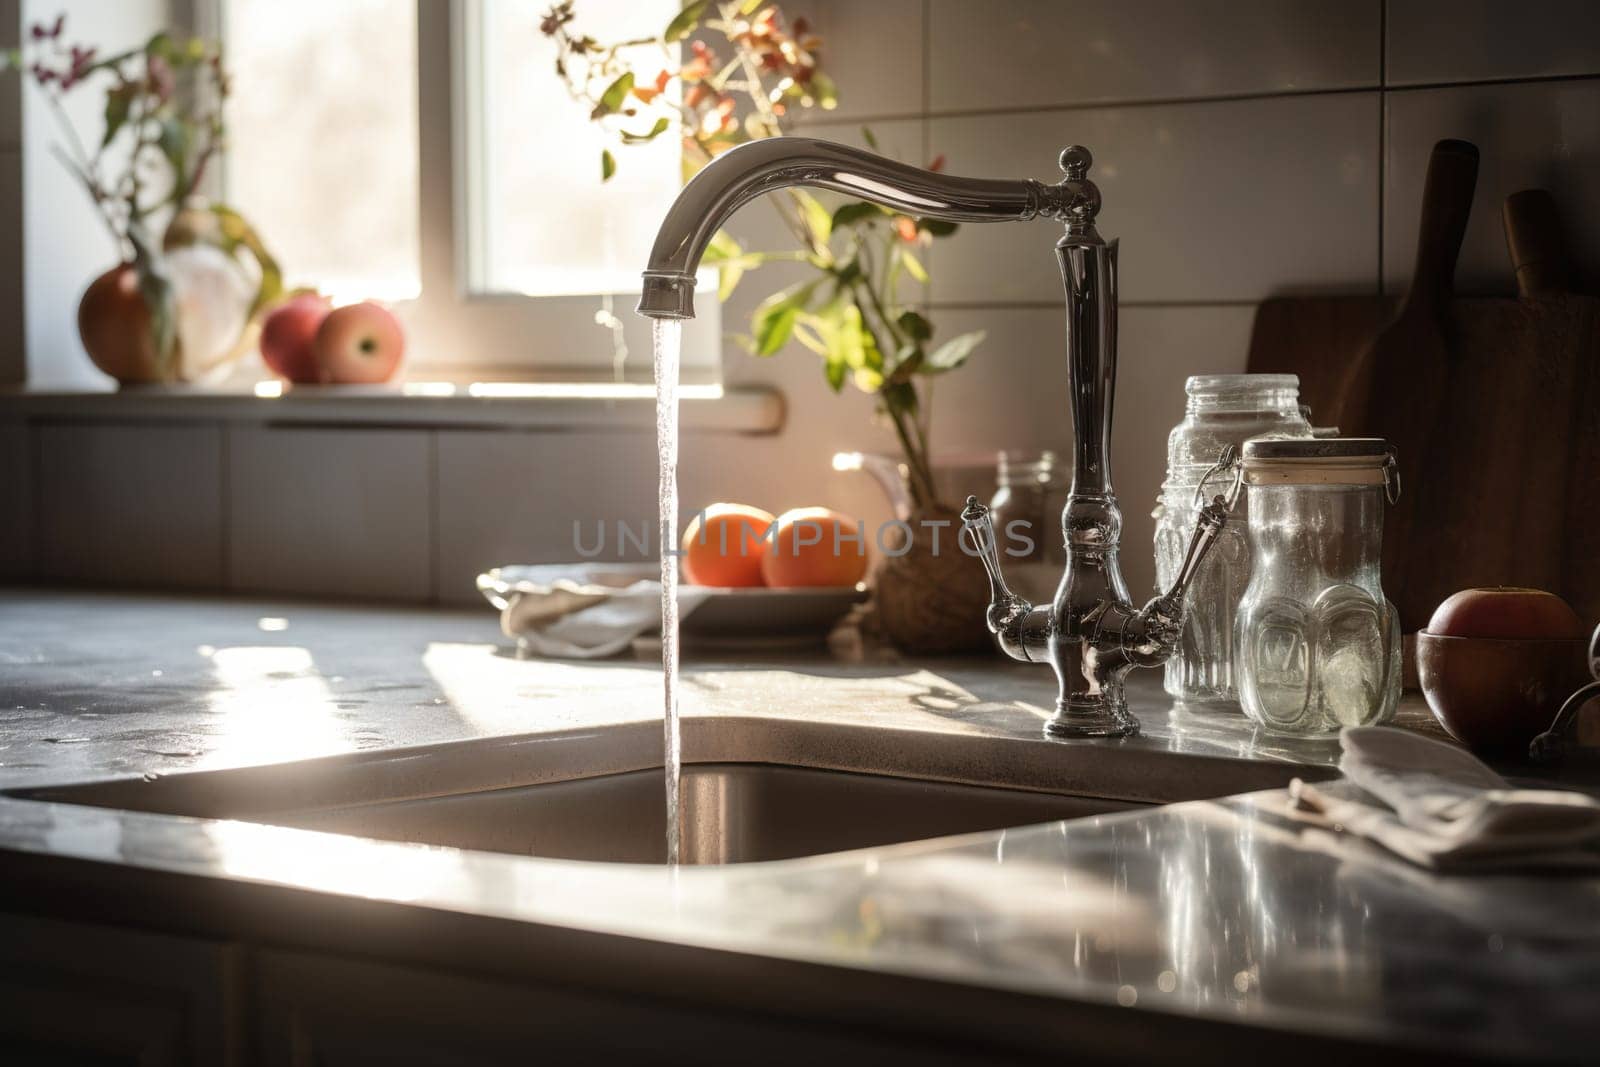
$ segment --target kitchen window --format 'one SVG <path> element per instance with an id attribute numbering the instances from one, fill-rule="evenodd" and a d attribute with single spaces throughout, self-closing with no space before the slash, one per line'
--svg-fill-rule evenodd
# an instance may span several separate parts
<path id="1" fill-rule="evenodd" d="M 601 134 L 554 76 L 555 48 L 538 30 L 545 0 L 209 0 L 195 12 L 201 28 L 221 35 L 235 79 L 229 114 L 231 147 L 222 178 L 227 196 L 255 220 L 283 262 L 290 284 L 315 285 L 339 299 L 378 298 L 396 302 L 411 331 L 411 378 L 478 383 L 489 393 L 515 382 L 645 382 L 650 378 L 649 325 L 633 314 L 639 277 L 655 228 L 682 183 L 679 147 L 670 136 L 631 149 L 613 180 L 600 183 Z M 679 9 L 679 0 L 581 0 L 578 17 L 608 34 L 647 36 L 658 33 Z M 720 379 L 718 302 L 705 298 L 683 346 L 685 383 L 714 383 Z"/>

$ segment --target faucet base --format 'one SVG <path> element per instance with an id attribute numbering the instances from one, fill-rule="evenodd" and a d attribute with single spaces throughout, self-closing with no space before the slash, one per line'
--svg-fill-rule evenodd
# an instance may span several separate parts
<path id="1" fill-rule="evenodd" d="M 1057 701 L 1055 716 L 1046 722 L 1044 732 L 1047 738 L 1097 738 L 1133 736 L 1139 733 L 1139 722 L 1127 709 L 1126 702 L 1120 692 L 1113 696 L 1106 694 L 1100 699 L 1089 701 Z"/>

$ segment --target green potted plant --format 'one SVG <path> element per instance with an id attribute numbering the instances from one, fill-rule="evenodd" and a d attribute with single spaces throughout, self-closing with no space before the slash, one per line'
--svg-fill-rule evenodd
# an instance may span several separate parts
<path id="1" fill-rule="evenodd" d="M 23 73 L 33 82 L 62 134 L 53 151 L 82 186 L 106 226 L 118 263 L 90 283 L 78 307 L 78 326 L 83 345 L 97 366 L 122 384 L 191 381 L 215 372 L 253 346 L 256 313 L 282 293 L 281 272 L 252 226 L 238 212 L 222 204 L 208 204 L 201 195 L 204 179 L 224 144 L 223 105 L 230 87 L 217 44 L 160 32 L 140 47 L 105 56 L 95 47 L 66 43 L 64 15 L 49 23 L 30 26 L 22 47 L 0 55 L 0 65 Z M 92 85 L 104 92 L 102 136 L 86 141 L 75 128 L 62 102 Z"/>
<path id="2" fill-rule="evenodd" d="M 814 275 L 772 294 L 759 304 L 740 343 L 756 357 L 771 357 L 793 340 L 820 356 L 827 382 L 836 393 L 850 386 L 875 397 L 877 414 L 891 426 L 901 450 L 914 530 L 922 519 L 958 523 L 956 509 L 940 498 L 930 459 L 930 416 L 926 384 L 963 366 L 985 337 L 981 330 L 938 341 L 934 321 L 902 296 L 902 282 L 929 280 L 919 251 L 957 230 L 956 224 L 907 216 L 860 200 L 828 204 L 798 187 L 771 197 L 795 244 L 790 250 L 747 250 L 724 231 L 714 238 L 703 260 L 720 271 L 719 297 L 725 301 L 747 274 L 774 260 L 804 262 Z M 658 36 L 605 43 L 576 29 L 574 0 L 564 0 L 547 11 L 540 29 L 559 46 L 555 70 L 577 103 L 614 135 L 616 150 L 605 148 L 596 168 L 602 181 L 611 179 L 626 148 L 667 136 L 681 139 L 686 180 L 722 152 L 747 141 L 786 135 L 798 112 L 834 109 L 840 92 L 820 62 L 821 41 L 802 17 L 789 22 L 777 4 L 736 0 L 689 2 Z M 874 578 L 879 621 L 891 640 L 910 651 L 937 652 L 968 650 L 988 643 L 982 622 L 988 592 L 981 569 L 959 551 L 933 552 L 927 538 L 917 537 L 906 554 L 883 559 Z M 870 130 L 862 129 L 867 144 L 878 149 Z M 659 60 L 642 64 L 641 49 Z M 942 156 L 927 165 L 942 168 Z"/>

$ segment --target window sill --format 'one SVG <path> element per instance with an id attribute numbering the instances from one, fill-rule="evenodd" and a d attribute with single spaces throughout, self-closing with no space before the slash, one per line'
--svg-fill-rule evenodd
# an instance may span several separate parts
<path id="1" fill-rule="evenodd" d="M 0 419 L 180 420 L 213 420 L 273 424 L 417 426 L 429 428 L 654 430 L 655 418 L 653 387 L 646 385 L 570 385 L 550 383 L 495 383 L 458 387 L 428 383 L 408 390 L 396 387 L 334 386 L 295 387 L 278 394 L 259 387 L 256 393 L 211 390 L 185 386 L 142 386 L 114 392 L 58 392 L 20 389 L 0 390 Z M 760 387 L 685 386 L 681 395 L 682 426 L 689 432 L 768 434 L 778 432 L 784 421 L 784 399 L 777 390 Z"/>

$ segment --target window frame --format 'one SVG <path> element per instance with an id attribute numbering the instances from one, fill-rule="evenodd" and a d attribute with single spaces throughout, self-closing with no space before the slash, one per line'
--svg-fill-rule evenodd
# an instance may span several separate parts
<path id="1" fill-rule="evenodd" d="M 634 293 L 542 296 L 474 290 L 472 234 L 487 221 L 478 215 L 486 198 L 469 196 L 470 156 L 485 136 L 469 72 L 476 47 L 474 36 L 485 0 L 416 0 L 416 77 L 418 127 L 419 297 L 397 305 L 411 332 L 410 378 L 453 382 L 648 382 L 652 380 L 650 323 L 633 313 Z M 686 385 L 717 385 L 722 381 L 720 316 L 714 294 L 707 294 L 697 318 L 684 324 L 682 377 Z M 225 0 L 173 0 L 173 17 L 204 36 L 225 40 Z M 599 313 L 609 313 L 617 326 L 611 330 L 596 321 Z M 221 195 L 226 172 L 225 159 L 212 194 Z"/>

